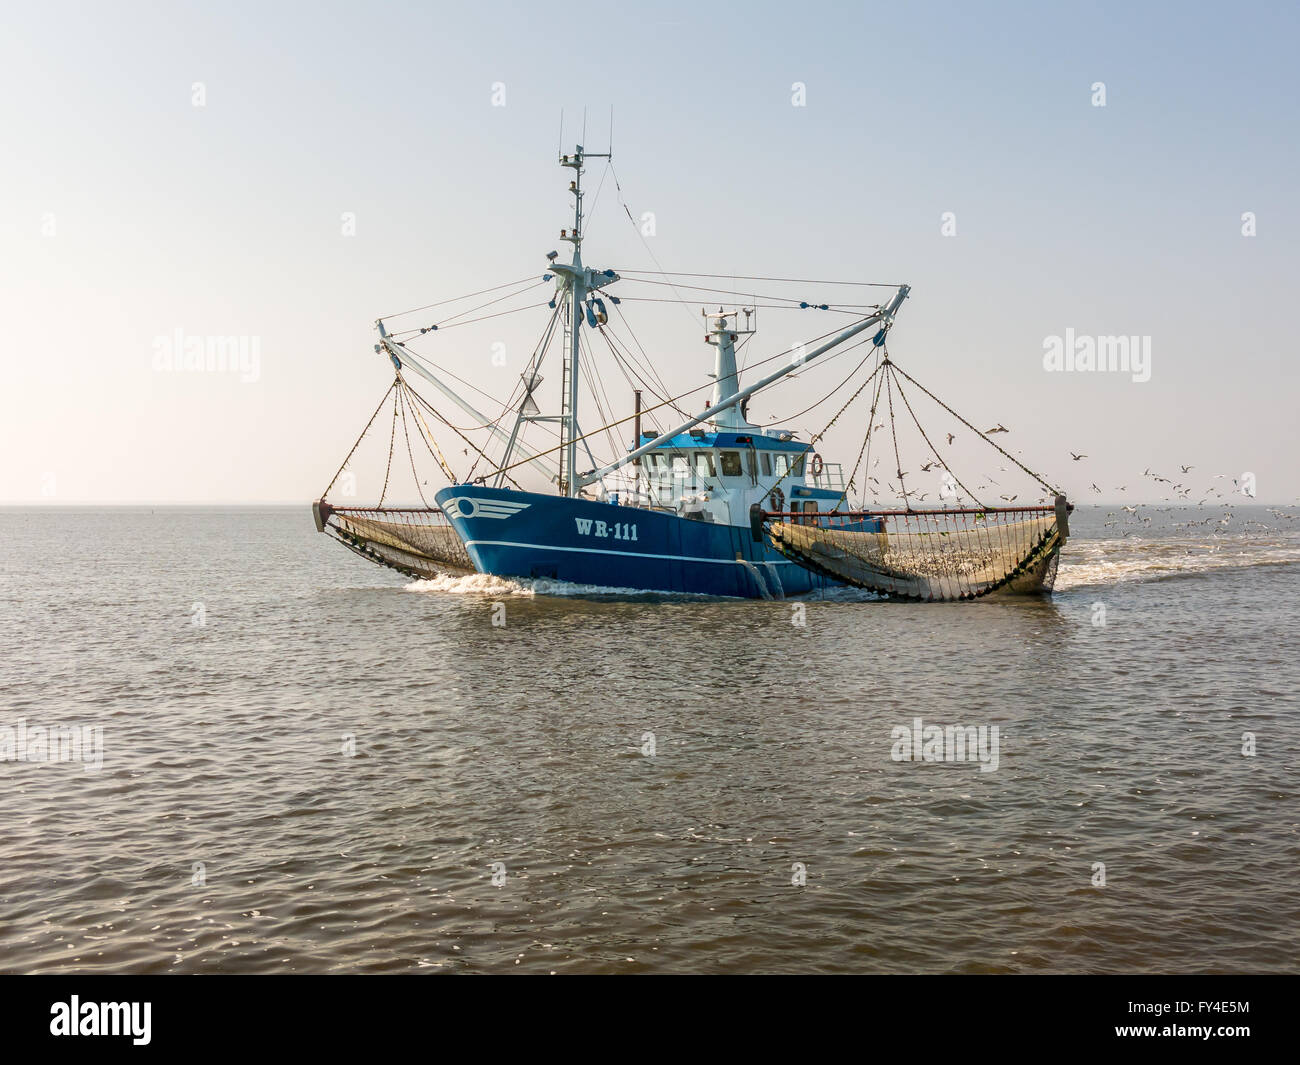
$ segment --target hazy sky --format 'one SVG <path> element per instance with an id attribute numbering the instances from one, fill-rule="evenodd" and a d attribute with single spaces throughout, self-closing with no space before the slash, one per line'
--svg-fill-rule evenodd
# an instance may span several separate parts
<path id="1" fill-rule="evenodd" d="M 0 213 L 4 387 L 0 391 L 0 502 L 306 501 L 319 495 L 390 381 L 391 369 L 373 350 L 375 317 L 540 273 L 569 212 L 568 173 L 555 165 L 562 107 L 571 149 L 586 106 L 589 150 L 603 150 L 614 108 L 616 171 L 631 213 L 655 212 L 654 255 L 666 270 L 908 282 L 914 287 L 889 344 L 896 361 L 976 421 L 1012 429 L 998 439 L 1083 501 L 1160 498 L 1144 468 L 1204 487 L 1252 471 L 1260 502 L 1298 499 L 1295 339 L 1300 9 L 1288 4 L 623 4 L 570 9 L 543 4 L 217 3 L 9 4 L 0 41 L 6 157 Z M 492 394 L 507 394 L 544 322 L 545 310 L 429 342 L 440 362 Z M 1066 335 L 1150 337 L 1150 375 L 1045 371 L 1044 340 Z M 712 356 L 685 314 L 649 316 L 641 339 L 674 389 L 703 383 Z M 234 373 L 163 372 L 155 366 L 178 329 L 183 337 L 256 337 L 256 381 Z M 586 261 L 622 269 L 656 267 L 606 181 L 587 236 Z M 838 427 L 821 450 L 851 465 L 866 421 Z M 819 382 L 810 372 L 770 412 L 798 411 Z M 754 341 L 760 353 L 780 350 L 790 338 L 780 327 Z M 626 414 L 631 396 L 613 374 L 610 400 Z M 492 365 L 491 344 L 505 344 L 507 366 Z M 791 103 L 794 83 L 806 85 L 806 107 Z M 600 184 L 604 164 L 591 163 L 587 186 Z M 551 366 L 543 400 L 560 387 Z"/>

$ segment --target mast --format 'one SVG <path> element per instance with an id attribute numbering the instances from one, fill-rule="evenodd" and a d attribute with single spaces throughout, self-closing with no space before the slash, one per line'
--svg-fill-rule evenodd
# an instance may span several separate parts
<path id="1" fill-rule="evenodd" d="M 707 327 L 706 342 L 716 347 L 714 383 L 709 406 L 719 407 L 740 389 L 736 359 L 735 341 L 742 335 L 752 335 L 755 331 L 752 326 L 753 309 L 745 309 L 746 325 L 742 330 L 737 320 L 741 311 L 725 312 L 720 308 L 716 314 L 703 312 Z M 715 419 L 716 428 L 742 432 L 756 428 L 745 419 L 737 406 L 732 405 L 721 410 Z"/>
<path id="2" fill-rule="evenodd" d="M 564 377 L 568 389 L 562 397 L 563 405 L 561 467 L 561 490 L 569 497 L 575 496 L 577 487 L 573 475 L 575 466 L 577 438 L 580 434 L 577 423 L 581 302 L 583 294 L 581 252 L 583 149 L 579 144 L 574 155 L 562 158 L 561 165 L 575 169 L 575 179 L 569 186 L 574 198 L 574 224 L 570 235 L 561 230 L 561 237 L 571 242 L 573 246 L 571 265 L 575 272 L 571 285 L 568 320 L 568 350 Z"/>
<path id="3" fill-rule="evenodd" d="M 574 220 L 572 230 L 561 230 L 560 238 L 573 244 L 573 253 L 570 266 L 553 266 L 554 272 L 562 278 L 561 287 L 567 286 L 568 329 L 562 400 L 560 466 L 560 489 L 566 496 L 573 497 L 587 481 L 580 483 L 575 473 L 578 438 L 582 435 L 578 423 L 578 403 L 580 368 L 580 332 L 583 315 L 583 302 L 593 289 L 618 279 L 611 271 L 601 272 L 599 280 L 583 265 L 581 254 L 583 216 L 581 183 L 586 158 L 611 158 L 610 153 L 586 153 L 580 143 L 572 154 L 561 154 L 560 165 L 573 170 L 575 175 L 568 188 L 574 197 Z"/>

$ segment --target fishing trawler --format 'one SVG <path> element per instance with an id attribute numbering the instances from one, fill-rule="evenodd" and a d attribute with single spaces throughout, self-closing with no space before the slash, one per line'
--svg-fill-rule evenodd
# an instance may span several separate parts
<path id="1" fill-rule="evenodd" d="M 974 599 L 996 592 L 1049 592 L 1070 509 L 1062 495 L 1022 465 L 1053 498 L 1049 506 L 989 507 L 953 478 L 952 505 L 938 509 L 914 508 L 901 458 L 895 458 L 902 506 L 865 505 L 866 467 L 875 419 L 886 395 L 891 423 L 895 389 L 903 400 L 903 380 L 940 402 L 890 360 L 886 341 L 910 290 L 906 284 L 888 285 L 888 298 L 876 305 L 816 303 L 790 296 L 769 297 L 766 306 L 847 314 L 851 322 L 755 364 L 778 364 L 744 386 L 736 352 L 754 335 L 759 300 L 703 311 L 705 341 L 714 348 L 712 383 L 672 397 L 653 367 L 610 322 L 623 299 L 611 289 L 649 283 L 734 296 L 735 291 L 643 276 L 584 264 L 583 174 L 588 160 L 611 158 L 579 147 L 558 159 L 572 173 L 573 221 L 559 235 L 573 249 L 567 264 L 552 250 L 539 284 L 552 286 L 547 326 L 513 393 L 494 418 L 483 414 L 463 394 L 465 382 L 413 349 L 414 342 L 466 321 L 464 311 L 427 326 L 395 328 L 391 318 L 378 320 L 376 351 L 388 357 L 396 375 L 361 438 L 393 398 L 388 470 L 392 470 L 399 418 L 417 484 L 411 428 L 448 483 L 419 507 L 370 506 L 343 505 L 329 498 L 352 453 L 314 507 L 315 525 L 364 557 L 418 578 L 473 572 L 520 580 L 552 580 L 612 589 L 772 599 L 850 584 L 898 599 Z M 847 482 L 841 464 L 826 462 L 816 449 L 826 430 L 803 441 L 793 428 L 749 421 L 750 398 L 814 364 L 850 350 L 865 352 L 836 391 L 865 376 L 831 424 L 860 396 L 871 398 L 862 452 Z M 585 333 L 601 337 L 636 388 L 634 412 L 617 420 L 600 400 L 604 387 L 587 384 L 604 424 L 584 434 L 580 421 L 580 385 L 592 368 Z M 560 411 L 546 416 L 537 403 L 543 360 L 558 338 L 561 351 Z M 456 477 L 429 419 L 471 444 L 476 460 L 468 476 Z M 460 428 L 409 384 L 406 374 L 420 378 L 476 423 Z M 632 429 L 632 446 L 598 461 L 592 442 L 626 425 Z M 534 428 L 558 429 L 558 443 L 542 449 L 525 436 Z M 708 406 L 698 415 L 686 415 L 683 403 L 708 387 Z M 528 489 L 517 479 L 526 472 L 544 475 L 548 490 Z M 527 283 L 472 310 L 498 304 L 535 287 Z M 945 406 L 947 411 L 1020 467 L 1020 463 Z M 642 408 L 643 388 L 660 401 Z M 950 469 L 932 445 L 936 468 Z"/>

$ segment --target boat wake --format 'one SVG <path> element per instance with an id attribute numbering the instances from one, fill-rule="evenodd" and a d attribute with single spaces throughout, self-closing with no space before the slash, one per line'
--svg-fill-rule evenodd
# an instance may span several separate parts
<path id="1" fill-rule="evenodd" d="M 1061 557 L 1056 583 L 1057 591 L 1105 584 L 1162 580 L 1196 576 L 1220 570 L 1300 564 L 1300 541 L 1292 537 L 1251 536 L 1151 539 L 1132 536 L 1120 539 L 1073 539 Z"/>
<path id="2" fill-rule="evenodd" d="M 488 574 L 475 573 L 466 575 L 446 575 L 414 581 L 404 586 L 405 591 L 469 596 L 534 598 L 539 596 L 554 597 L 595 597 L 652 599 L 705 599 L 713 597 L 576 583 L 544 578 L 504 578 Z"/>
<path id="3" fill-rule="evenodd" d="M 1072 539 L 1061 559 L 1055 586 L 1058 592 L 1117 583 L 1144 582 L 1193 577 L 1221 570 L 1300 564 L 1300 539 L 1242 536 L 1192 539 L 1173 538 Z M 487 574 L 445 575 L 410 582 L 403 587 L 409 592 L 500 598 L 570 597 L 651 600 L 726 600 L 710 596 L 566 582 L 552 579 L 503 578 Z M 882 598 L 871 591 L 846 587 L 810 593 L 791 599 L 843 602 L 871 602 Z"/>

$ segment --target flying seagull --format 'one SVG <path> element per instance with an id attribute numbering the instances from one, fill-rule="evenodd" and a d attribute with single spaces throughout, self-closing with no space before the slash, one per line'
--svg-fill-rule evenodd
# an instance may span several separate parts
<path id="1" fill-rule="evenodd" d="M 1071 456 L 1074 461 L 1077 461 L 1089 457 L 1085 454 L 1077 454 L 1070 452 Z"/>
<path id="2" fill-rule="evenodd" d="M 1010 431 L 1000 423 L 994 428 L 992 428 L 985 431 L 985 435 L 992 435 L 998 433 L 1006 433 Z"/>

